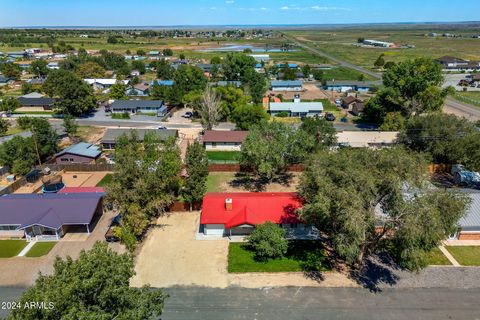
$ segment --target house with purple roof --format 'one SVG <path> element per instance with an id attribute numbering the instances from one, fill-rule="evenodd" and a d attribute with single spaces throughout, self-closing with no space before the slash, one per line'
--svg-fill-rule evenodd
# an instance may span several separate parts
<path id="1" fill-rule="evenodd" d="M 70 231 L 90 233 L 94 221 L 103 214 L 102 200 L 104 193 L 64 193 L 62 194 L 8 194 L 0 197 L 0 238 L 25 237 L 28 241 L 33 240 L 41 241 L 54 240 L 59 240 L 62 236 Z"/>

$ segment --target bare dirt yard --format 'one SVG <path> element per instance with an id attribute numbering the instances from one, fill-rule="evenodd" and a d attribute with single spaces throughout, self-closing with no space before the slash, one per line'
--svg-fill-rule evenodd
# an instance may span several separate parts
<path id="1" fill-rule="evenodd" d="M 69 172 L 62 173 L 62 179 L 65 186 L 70 187 L 95 187 L 109 172 Z"/>
<path id="2" fill-rule="evenodd" d="M 314 279 L 300 272 L 292 273 L 255 273 L 231 274 L 227 273 L 228 249 L 228 239 L 212 240 L 195 240 L 195 235 L 198 230 L 200 214 L 199 212 L 182 212 L 158 219 L 157 224 L 150 232 L 138 252 L 135 269 L 137 274 L 131 280 L 131 285 L 136 287 L 148 284 L 154 287 L 186 286 L 191 285 L 221 288 L 232 286 L 239 286 L 251 288 L 290 286 L 346 287 L 358 286 L 346 275 L 335 271 L 322 273 L 320 278 Z"/>
<path id="3" fill-rule="evenodd" d="M 224 172 L 213 172 L 209 174 L 207 182 L 207 191 L 210 192 L 295 192 L 299 182 L 300 173 L 287 173 L 271 182 L 267 182 L 257 179 L 246 173 Z"/>

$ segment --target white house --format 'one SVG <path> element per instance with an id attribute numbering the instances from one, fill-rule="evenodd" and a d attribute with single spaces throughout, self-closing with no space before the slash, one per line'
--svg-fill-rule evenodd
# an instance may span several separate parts
<path id="1" fill-rule="evenodd" d="M 274 102 L 270 103 L 269 108 L 270 113 L 273 117 L 283 113 L 288 113 L 288 117 L 311 117 L 318 116 L 322 114 L 324 109 L 322 102 L 302 102 L 300 97 L 296 96 L 293 102 Z"/>
<path id="2" fill-rule="evenodd" d="M 248 131 L 224 131 L 206 130 L 202 138 L 202 141 L 205 149 L 211 151 L 240 151 L 242 144 L 248 135 Z"/>

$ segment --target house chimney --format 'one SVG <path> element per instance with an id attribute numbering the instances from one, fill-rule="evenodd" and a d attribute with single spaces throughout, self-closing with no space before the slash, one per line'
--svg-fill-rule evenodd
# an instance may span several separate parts
<path id="1" fill-rule="evenodd" d="M 225 207 L 226 211 L 232 211 L 233 209 L 233 199 L 229 198 L 228 197 L 225 201 Z"/>
<path id="2" fill-rule="evenodd" d="M 295 94 L 294 97 L 294 103 L 299 103 L 301 102 L 301 98 L 299 94 Z"/>

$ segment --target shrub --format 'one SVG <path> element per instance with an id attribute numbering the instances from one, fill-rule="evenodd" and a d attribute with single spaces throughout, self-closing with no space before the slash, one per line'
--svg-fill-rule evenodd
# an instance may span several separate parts
<path id="1" fill-rule="evenodd" d="M 289 113 L 285 111 L 279 113 L 275 116 L 278 117 L 285 118 L 289 116 Z"/>
<path id="2" fill-rule="evenodd" d="M 255 258 L 259 260 L 264 261 L 271 259 L 279 258 L 285 255 L 287 251 L 288 247 L 288 242 L 285 238 L 285 232 L 282 228 L 275 224 L 270 222 L 267 222 L 263 224 L 256 227 L 256 228 L 248 238 L 248 243 L 255 252 Z"/>

